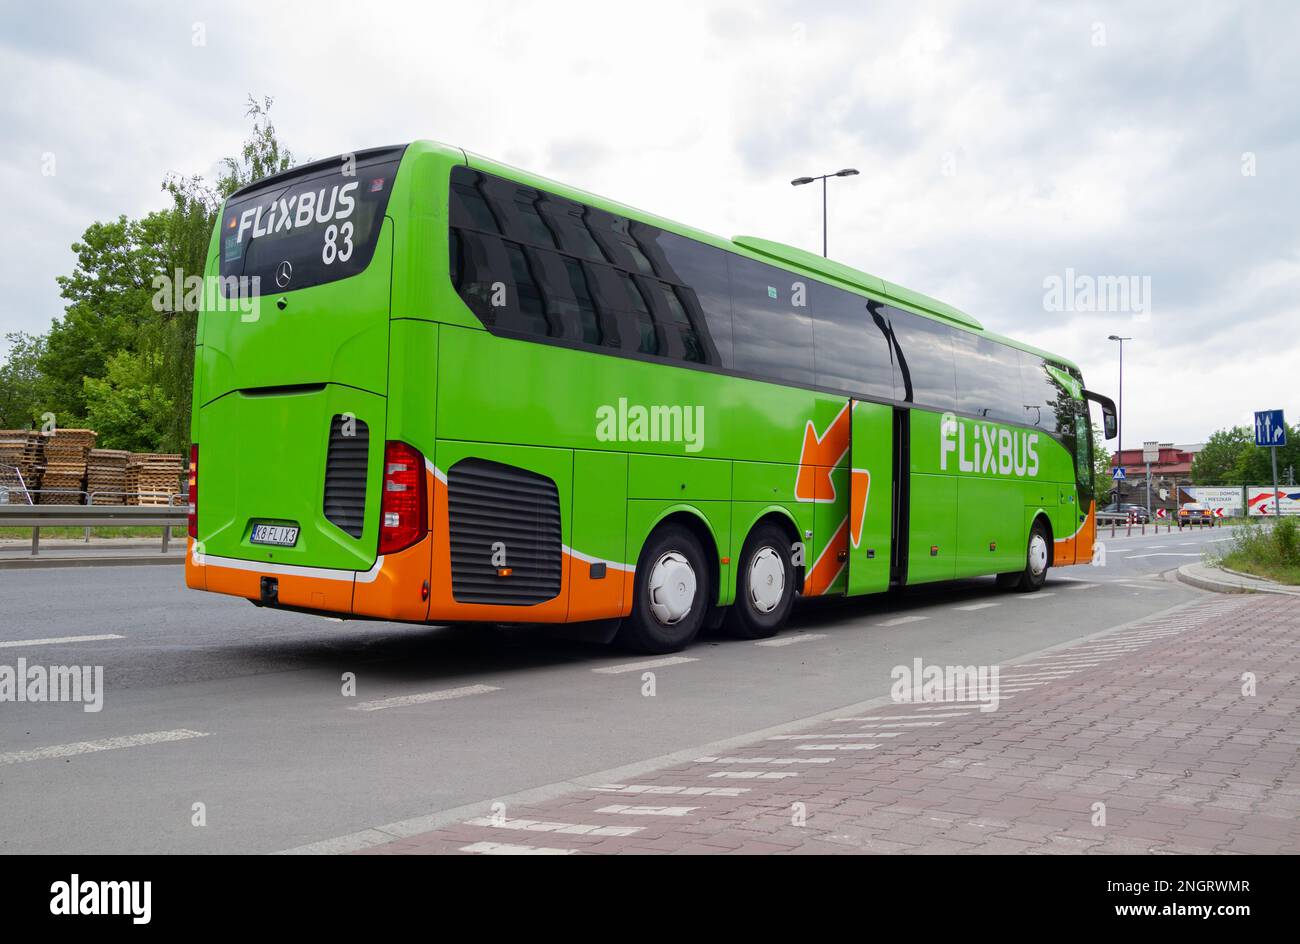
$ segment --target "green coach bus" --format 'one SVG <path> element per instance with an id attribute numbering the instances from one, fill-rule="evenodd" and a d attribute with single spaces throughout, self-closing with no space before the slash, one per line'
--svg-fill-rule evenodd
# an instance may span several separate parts
<path id="1" fill-rule="evenodd" d="M 1089 399 L 1098 402 L 1113 437 L 1114 404 L 1086 389 L 1070 360 L 994 334 L 956 308 L 820 256 L 756 237 L 722 239 L 441 144 L 418 142 L 321 160 L 256 182 L 226 200 L 211 242 L 206 276 L 221 288 L 200 313 L 196 350 L 187 585 L 275 606 L 336 616 L 416 622 L 581 623 L 594 635 L 652 653 L 679 650 L 708 624 L 749 639 L 777 633 L 797 596 L 868 594 L 900 586 L 993 574 L 1002 587 L 1033 591 L 1051 567 L 1089 562 L 1096 531 Z"/>

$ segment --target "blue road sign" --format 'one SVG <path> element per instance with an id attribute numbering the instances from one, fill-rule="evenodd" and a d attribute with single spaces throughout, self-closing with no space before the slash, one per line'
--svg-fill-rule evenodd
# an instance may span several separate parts
<path id="1" fill-rule="evenodd" d="M 1125 481 L 1127 477 L 1125 467 L 1121 466 L 1117 466 L 1113 471 L 1112 476 L 1113 480 L 1118 481 Z"/>
<path id="2" fill-rule="evenodd" d="M 1255 445 L 1263 447 L 1278 447 L 1287 445 L 1287 429 L 1283 415 L 1283 410 L 1255 411 Z"/>

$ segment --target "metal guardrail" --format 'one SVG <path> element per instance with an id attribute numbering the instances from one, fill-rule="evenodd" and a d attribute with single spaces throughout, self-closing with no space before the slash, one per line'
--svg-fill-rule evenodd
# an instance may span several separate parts
<path id="1" fill-rule="evenodd" d="M 185 526 L 188 520 L 188 509 L 184 506 L 55 505 L 34 505 L 0 504 L 0 526 L 32 528 L 32 556 L 39 555 L 40 530 L 44 527 L 102 527 L 123 526 L 163 528 L 160 551 L 165 554 L 169 548 L 172 527 Z"/>

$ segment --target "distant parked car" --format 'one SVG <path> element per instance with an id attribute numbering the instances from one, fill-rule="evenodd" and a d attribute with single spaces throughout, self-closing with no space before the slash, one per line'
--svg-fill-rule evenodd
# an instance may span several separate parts
<path id="1" fill-rule="evenodd" d="M 1214 526 L 1217 521 L 1212 510 L 1199 503 L 1186 503 L 1179 508 L 1178 517 L 1180 528 L 1185 524 L 1189 525 L 1196 524 Z"/>
<path id="2" fill-rule="evenodd" d="M 1118 516 L 1125 518 L 1132 516 L 1134 521 L 1141 524 L 1150 523 L 1152 516 L 1150 510 L 1144 506 L 1132 503 L 1112 503 L 1100 509 L 1100 513 L 1110 516 Z"/>

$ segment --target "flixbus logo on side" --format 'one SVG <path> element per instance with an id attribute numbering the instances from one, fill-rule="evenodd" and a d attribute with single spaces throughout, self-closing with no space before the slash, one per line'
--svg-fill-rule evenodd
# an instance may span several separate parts
<path id="1" fill-rule="evenodd" d="M 1040 468 L 1037 450 L 1039 434 L 1014 430 L 991 423 L 964 420 L 951 413 L 943 413 L 940 424 L 939 453 L 941 471 L 948 471 L 950 459 L 955 459 L 958 471 L 982 474 L 1013 475 L 1020 477 L 1036 477 Z"/>

